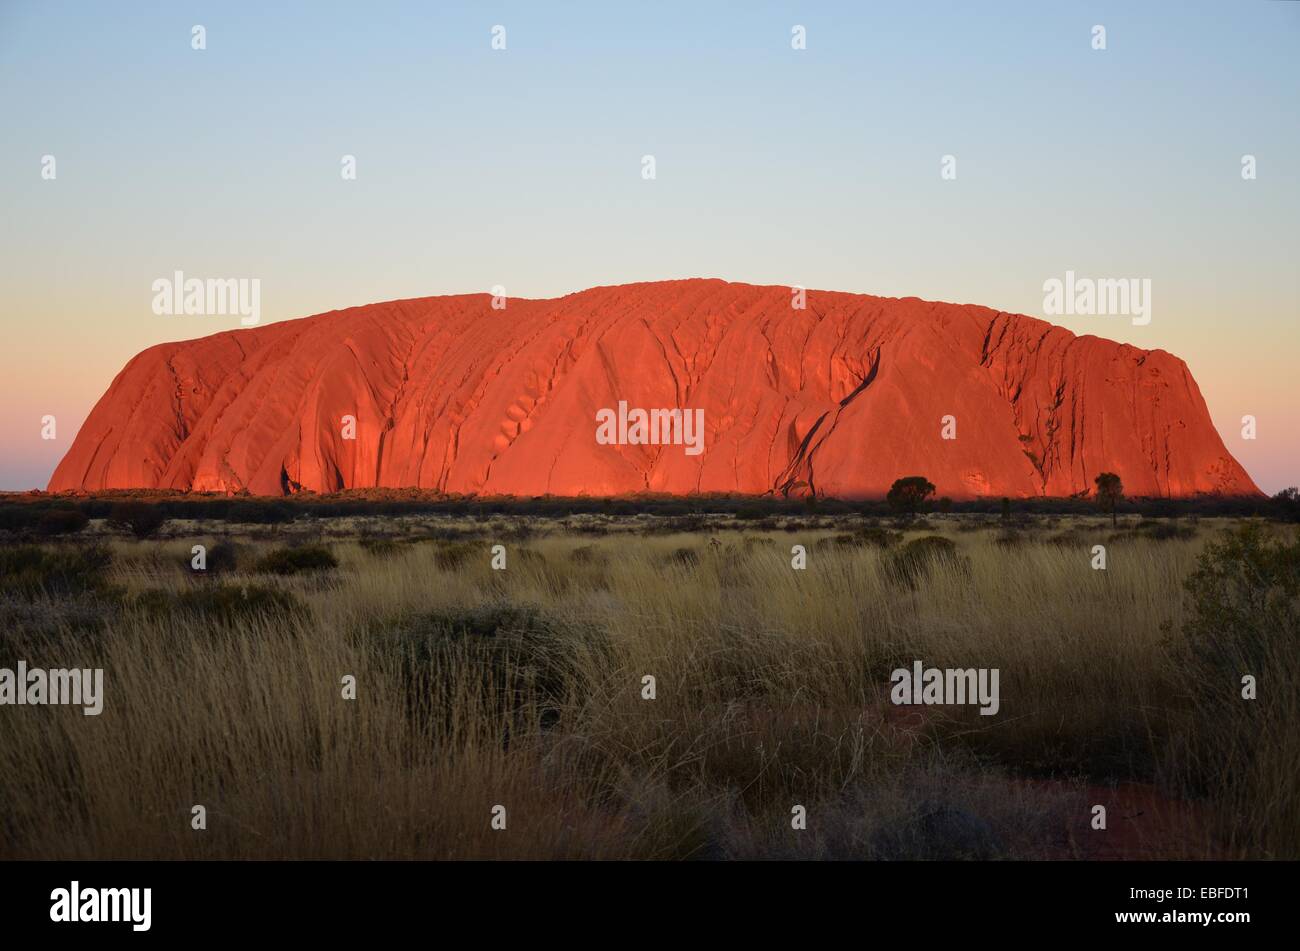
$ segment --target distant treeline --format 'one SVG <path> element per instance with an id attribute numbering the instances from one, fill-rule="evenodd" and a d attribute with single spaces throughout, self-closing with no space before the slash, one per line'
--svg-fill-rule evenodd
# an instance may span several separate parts
<path id="1" fill-rule="evenodd" d="M 300 519 L 419 515 L 475 517 L 521 516 L 555 519 L 577 515 L 638 516 L 729 515 L 739 519 L 826 515 L 859 515 L 885 517 L 895 513 L 884 500 L 855 500 L 714 495 L 679 496 L 641 495 L 617 498 L 543 496 L 534 498 L 456 496 L 397 490 L 360 490 L 328 495 L 301 494 L 287 497 L 234 496 L 141 491 L 110 492 L 92 496 L 53 496 L 35 492 L 0 496 L 0 530 L 65 532 L 79 530 L 73 524 L 85 519 L 114 518 L 115 508 L 148 506 L 164 519 L 205 519 L 250 524 L 281 524 Z M 1250 516 L 1300 522 L 1300 497 L 1293 488 L 1269 498 L 1204 496 L 1192 499 L 1123 499 L 1117 506 L 1118 513 L 1152 518 Z M 1078 497 L 954 501 L 943 498 L 928 502 L 928 511 L 1019 517 L 1037 515 L 1090 515 L 1099 513 L 1095 499 Z"/>

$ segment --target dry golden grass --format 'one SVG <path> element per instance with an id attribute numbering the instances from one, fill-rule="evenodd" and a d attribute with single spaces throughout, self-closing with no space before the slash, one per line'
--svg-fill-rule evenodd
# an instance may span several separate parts
<path id="1" fill-rule="evenodd" d="M 251 570 L 258 553 L 305 535 L 299 524 L 248 536 L 238 572 L 197 578 L 188 569 L 191 544 L 216 542 L 211 525 L 171 523 L 167 541 L 116 540 L 99 630 L 86 631 L 85 600 L 8 598 L 9 658 L 46 666 L 105 667 L 105 712 L 94 718 L 72 708 L 12 707 L 0 710 L 0 853 L 9 858 L 278 857 L 309 858 L 1090 857 L 1119 835 L 1087 829 L 1088 811 L 1116 782 L 1142 783 L 1170 802 L 1196 797 L 1196 822 L 1126 830 L 1133 855 L 1295 857 L 1297 817 L 1287 758 L 1296 756 L 1296 689 L 1280 689 L 1244 714 L 1230 684 L 1206 684 L 1179 658 L 1186 603 L 1181 587 L 1207 537 L 1222 528 L 1203 521 L 1195 537 L 1157 540 L 1132 532 L 1112 541 L 1110 523 L 1086 518 L 1030 529 L 1012 546 L 954 516 L 907 534 L 951 537 L 965 562 L 937 561 L 914 590 L 891 573 L 888 552 L 830 542 L 844 526 L 755 533 L 722 526 L 697 534 L 645 534 L 636 519 L 614 523 L 607 535 L 549 531 L 510 541 L 513 524 L 439 520 L 436 528 L 461 540 L 428 540 L 430 520 L 336 520 L 310 532 L 340 559 L 335 571 L 278 577 Z M 910 715 L 887 703 L 889 671 L 918 659 L 928 666 L 1001 668 L 1001 713 L 983 718 L 971 708 L 930 708 Z M 225 621 L 200 608 L 150 609 L 149 594 L 252 584 L 292 594 L 300 607 L 247 611 Z M 1187 776 L 1211 759 L 1216 742 L 1237 773 L 1231 781 L 1194 788 Z M 1242 730 L 1268 733 L 1270 756 L 1233 754 Z M 1212 741 L 1196 708 L 1212 694 L 1220 735 Z M 1092 543 L 1108 545 L 1108 570 L 1090 569 Z M 792 544 L 808 546 L 808 569 L 791 570 Z M 491 544 L 507 546 L 508 569 L 491 570 Z M 807 807 L 807 831 L 791 830 L 792 806 Z M 207 830 L 191 829 L 192 805 L 207 807 Z M 491 829 L 491 808 L 507 807 L 507 830 Z M 357 677 L 357 700 L 342 699 L 343 676 Z M 643 676 L 656 678 L 657 699 L 641 699 Z M 1295 671 L 1295 659 L 1278 646 L 1278 670 Z M 1047 543 L 1061 527 L 1076 533 L 1071 544 Z M 382 531 L 397 544 L 361 543 Z M 480 630 L 456 636 L 459 622 Z"/>

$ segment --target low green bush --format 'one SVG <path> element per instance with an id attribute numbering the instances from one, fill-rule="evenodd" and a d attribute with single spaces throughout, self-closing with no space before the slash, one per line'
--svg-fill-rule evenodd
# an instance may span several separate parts
<path id="1" fill-rule="evenodd" d="M 268 553 L 257 564 L 257 570 L 282 576 L 330 570 L 338 567 L 338 561 L 328 547 L 321 545 L 302 545 L 304 546 L 279 548 Z"/>
<path id="2" fill-rule="evenodd" d="M 914 587 L 920 582 L 928 578 L 933 568 L 938 565 L 948 565 L 969 573 L 969 560 L 958 552 L 956 544 L 943 536 L 931 535 L 917 538 L 903 545 L 891 554 L 886 564 L 888 574 L 893 580 L 907 587 Z"/>
<path id="3" fill-rule="evenodd" d="M 156 506 L 145 502 L 135 501 L 126 501 L 113 504 L 107 517 L 109 526 L 120 531 L 126 531 L 140 539 L 148 538 L 155 534 L 167 520 L 165 514 Z"/>
<path id="4" fill-rule="evenodd" d="M 29 596 L 44 592 L 52 594 L 64 594 L 103 590 L 104 584 L 104 572 L 111 565 L 113 558 L 112 551 L 107 546 L 96 544 L 71 548 L 48 549 L 33 545 L 22 545 L 0 549 L 0 590 Z"/>
<path id="5" fill-rule="evenodd" d="M 89 518 L 78 509 L 67 509 L 51 509 L 44 512 L 36 522 L 36 532 L 45 535 L 56 535 L 71 534 L 79 532 L 89 524 Z"/>

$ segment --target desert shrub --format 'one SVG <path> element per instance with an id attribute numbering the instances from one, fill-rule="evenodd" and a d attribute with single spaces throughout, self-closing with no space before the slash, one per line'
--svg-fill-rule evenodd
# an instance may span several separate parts
<path id="1" fill-rule="evenodd" d="M 880 549 L 889 549 L 902 542 L 903 537 L 902 533 L 875 526 L 868 526 L 860 529 L 851 536 L 856 546 Z"/>
<path id="2" fill-rule="evenodd" d="M 474 540 L 480 540 L 486 537 L 488 533 L 486 527 L 461 528 L 446 526 L 436 526 L 425 530 L 422 534 L 409 538 L 410 543 L 445 542 L 464 542 Z"/>
<path id="3" fill-rule="evenodd" d="M 321 545 L 302 545 L 304 546 L 279 548 L 267 553 L 257 564 L 257 570 L 278 575 L 289 575 L 334 569 L 338 566 L 338 561 L 328 547 Z"/>
<path id="4" fill-rule="evenodd" d="M 695 567 L 699 562 L 699 553 L 694 549 L 686 547 L 680 547 L 675 549 L 666 556 L 666 559 L 669 564 L 681 567 Z"/>
<path id="5" fill-rule="evenodd" d="M 852 534 L 846 533 L 843 533 L 832 536 L 830 536 L 819 539 L 813 544 L 813 551 L 824 551 L 836 548 L 850 548 L 855 547 L 855 538 Z"/>
<path id="6" fill-rule="evenodd" d="M 1017 548 L 1025 544 L 1026 538 L 1023 532 L 1013 529 L 1008 528 L 998 533 L 993 542 L 999 547 L 1005 549 Z"/>
<path id="7" fill-rule="evenodd" d="M 1217 799 L 1224 840 L 1259 857 L 1295 859 L 1300 856 L 1300 791 L 1295 783 L 1296 763 L 1300 761 L 1300 735 L 1294 724 L 1300 717 L 1300 695 L 1293 686 L 1300 678 L 1300 539 L 1274 540 L 1262 524 L 1250 523 L 1207 545 L 1185 584 L 1192 608 L 1183 628 L 1184 642 L 1174 648 L 1184 661 L 1179 667 L 1182 691 L 1190 700 L 1186 727 L 1178 734 L 1188 749 L 1183 761 L 1184 783 L 1192 790 Z M 1242 696 L 1244 676 L 1254 676 L 1259 698 L 1250 701 Z"/>
<path id="8" fill-rule="evenodd" d="M 814 550 L 824 550 L 836 548 L 888 550 L 901 542 L 904 537 L 902 533 L 874 526 L 867 526 L 850 533 L 840 533 L 820 539 L 813 546 Z"/>
<path id="9" fill-rule="evenodd" d="M 920 537 L 906 543 L 899 552 L 899 556 L 904 558 L 919 557 L 930 557 L 939 555 L 956 556 L 956 543 L 942 536 L 930 535 Z"/>
<path id="10" fill-rule="evenodd" d="M 969 561 L 958 552 L 954 542 L 941 536 L 930 535 L 914 539 L 892 553 L 886 564 L 888 575 L 897 582 L 912 587 L 927 578 L 935 565 L 946 564 L 964 571 L 969 571 Z"/>
<path id="11" fill-rule="evenodd" d="M 120 531 L 126 531 L 141 539 L 147 538 L 153 535 L 159 530 L 166 520 L 165 514 L 155 505 L 139 501 L 126 501 L 116 503 L 109 509 L 108 520 L 109 526 Z"/>
<path id="12" fill-rule="evenodd" d="M 584 545 L 575 549 L 570 552 L 570 557 L 576 564 L 599 564 L 604 563 L 607 559 L 605 554 L 594 545 Z"/>
<path id="13" fill-rule="evenodd" d="M 1272 517 L 1282 521 L 1293 522 L 1300 522 L 1300 488 L 1294 487 L 1289 487 L 1280 491 L 1272 497 L 1270 506 Z"/>
<path id="14" fill-rule="evenodd" d="M 901 542 L 904 537 L 902 533 L 874 526 L 868 526 L 851 533 L 842 533 L 819 540 L 814 546 L 814 550 L 824 550 L 828 548 L 861 548 L 883 550 L 892 548 Z"/>
<path id="15" fill-rule="evenodd" d="M 441 545 L 434 551 L 434 561 L 439 569 L 447 571 L 454 571 L 466 564 L 475 554 L 482 553 L 483 547 L 469 542 L 460 541 Z"/>
<path id="16" fill-rule="evenodd" d="M 75 533 L 84 529 L 89 522 L 89 518 L 79 510 L 69 508 L 49 509 L 41 514 L 35 525 L 37 532 L 44 535 L 58 535 Z"/>
<path id="17" fill-rule="evenodd" d="M 1272 645 L 1283 642 L 1290 650 L 1300 650 L 1300 538 L 1288 542 L 1270 538 L 1262 523 L 1249 523 L 1209 544 L 1198 558 L 1197 567 L 1184 583 L 1192 602 L 1192 617 L 1183 625 L 1188 644 L 1200 664 L 1230 674 L 1259 667 L 1270 654 Z"/>
<path id="18" fill-rule="evenodd" d="M 226 512 L 226 521 L 233 523 L 256 524 L 283 524 L 293 521 L 295 513 L 294 507 L 289 503 L 281 501 L 241 501 L 230 505 Z"/>
<path id="19" fill-rule="evenodd" d="M 270 587 L 255 585 L 217 585 L 185 589 L 178 591 L 155 589 L 142 592 L 129 599 L 128 606 L 155 617 L 169 617 L 179 613 L 191 613 L 207 619 L 229 624 L 256 615 L 276 615 L 302 612 L 304 606 L 293 594 Z"/>
<path id="20" fill-rule="evenodd" d="M 691 514 L 691 506 L 688 502 L 668 501 L 655 506 L 654 510 L 657 515 L 664 516 L 676 516 Z M 620 514 L 624 515 L 637 514 L 635 505 L 620 504 L 610 505 L 610 514 Z"/>
<path id="21" fill-rule="evenodd" d="M 598 501 L 605 514 L 613 516 L 635 516 L 638 512 L 638 507 L 635 502 L 609 499 L 602 499 Z"/>
<path id="22" fill-rule="evenodd" d="M 1195 537 L 1196 533 L 1195 527 L 1170 520 L 1152 520 L 1142 519 L 1133 530 L 1145 537 L 1155 540 L 1185 540 Z"/>
<path id="23" fill-rule="evenodd" d="M 1058 532 L 1047 539 L 1048 544 L 1060 547 L 1089 547 L 1089 539 L 1087 535 L 1076 527 L 1071 527 Z"/>
<path id="24" fill-rule="evenodd" d="M 359 542 L 362 549 L 372 556 L 377 557 L 390 557 L 394 555 L 400 550 L 401 546 L 395 539 L 385 537 L 367 536 L 361 538 Z"/>
<path id="25" fill-rule="evenodd" d="M 108 547 L 99 544 L 77 548 L 48 550 L 38 546 L 24 545 L 0 549 L 0 590 L 28 596 L 44 592 L 52 594 L 65 594 L 101 590 L 104 586 L 103 573 L 112 561 L 112 551 Z"/>
<path id="26" fill-rule="evenodd" d="M 584 653 L 604 650 L 605 634 L 591 626 L 564 621 L 539 609 L 502 601 L 476 605 L 467 609 L 431 612 L 390 624 L 365 641 L 368 647 L 395 660 L 406 692 L 408 711 L 413 718 L 439 724 L 451 730 L 452 705 L 438 701 L 461 689 L 491 714 L 489 720 L 511 729 L 525 728 L 529 720 L 541 728 L 556 724 L 564 707 L 586 692 Z"/>
<path id="27" fill-rule="evenodd" d="M 228 540 L 221 540 L 208 549 L 206 557 L 206 571 L 210 574 L 228 574 L 237 571 L 240 563 L 245 555 L 245 547 L 235 542 Z"/>
<path id="28" fill-rule="evenodd" d="M 694 533 L 704 530 L 708 523 L 704 516 L 697 514 L 686 515 L 686 516 L 662 518 L 655 517 L 648 520 L 644 529 L 645 534 L 665 534 Z"/>
<path id="29" fill-rule="evenodd" d="M 39 513 L 34 506 L 26 504 L 10 504 L 0 506 L 0 530 L 15 532 L 20 532 L 28 530 L 34 527 L 39 517 Z"/>

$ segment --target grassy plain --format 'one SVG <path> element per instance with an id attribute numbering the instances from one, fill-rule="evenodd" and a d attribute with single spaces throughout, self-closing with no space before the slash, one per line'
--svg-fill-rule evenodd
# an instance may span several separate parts
<path id="1" fill-rule="evenodd" d="M 96 520 L 74 537 L 1 547 L 11 569 L 0 583 L 0 666 L 104 667 L 105 709 L 95 718 L 69 707 L 0 708 L 0 855 L 10 858 L 1264 858 L 1300 856 L 1300 740 L 1296 632 L 1285 630 L 1207 655 L 1194 637 L 1194 597 L 1183 587 L 1207 544 L 1237 526 L 1234 519 L 1125 519 L 948 515 L 912 522 L 809 515 L 776 519 L 575 516 L 567 518 L 362 517 L 296 521 L 271 527 L 171 519 L 154 538 L 139 541 Z M 897 707 L 889 702 L 889 672 L 920 659 L 928 667 L 998 667 L 1002 707 L 990 718 L 971 707 Z M 1240 699 L 1243 673 L 1259 678 L 1259 700 Z M 193 545 L 207 547 L 208 570 L 190 570 Z M 206 830 L 192 829 L 192 806 L 206 807 Z M 953 546 L 907 546 L 925 536 L 945 537 Z M 492 569 L 492 545 L 504 545 L 506 569 Z M 1092 828 L 1095 805 L 1107 807 L 1107 829 Z M 792 568 L 793 545 L 806 547 L 806 569 Z M 1106 570 L 1093 569 L 1094 545 L 1106 546 Z M 505 806 L 506 829 L 493 829 L 493 807 Z M 796 806 L 806 810 L 806 829 L 791 828 Z M 355 699 L 343 698 L 346 676 L 355 677 Z"/>

